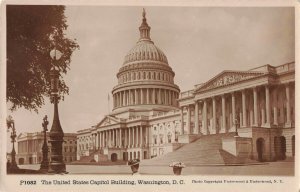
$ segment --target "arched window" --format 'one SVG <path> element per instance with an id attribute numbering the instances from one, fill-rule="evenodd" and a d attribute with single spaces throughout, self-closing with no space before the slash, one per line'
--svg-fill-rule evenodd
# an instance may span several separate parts
<path id="1" fill-rule="evenodd" d="M 156 73 L 155 71 L 153 76 L 155 77 L 152 79 L 156 80 Z"/>
<path id="2" fill-rule="evenodd" d="M 168 143 L 171 143 L 172 137 L 172 135 L 169 131 L 168 136 Z"/>
<path id="3" fill-rule="evenodd" d="M 153 136 L 154 142 L 154 144 L 157 144 L 157 136 L 155 135 Z"/>
<path id="4" fill-rule="evenodd" d="M 163 144 L 164 140 L 163 139 L 163 134 L 160 134 L 160 144 Z"/>

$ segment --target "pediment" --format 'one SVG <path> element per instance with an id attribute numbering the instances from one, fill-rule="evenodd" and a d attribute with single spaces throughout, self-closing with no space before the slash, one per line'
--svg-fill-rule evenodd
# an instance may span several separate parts
<path id="1" fill-rule="evenodd" d="M 222 87 L 228 85 L 240 82 L 246 80 L 254 78 L 260 76 L 264 74 L 263 72 L 243 71 L 224 71 L 219 74 L 205 83 L 200 86 L 196 89 L 196 92 L 206 90 L 213 89 L 218 87 Z"/>
<path id="2" fill-rule="evenodd" d="M 106 116 L 100 121 L 101 122 L 97 124 L 97 127 L 107 126 L 110 125 L 120 123 L 120 119 L 117 118 L 109 115 Z"/>
<path id="3" fill-rule="evenodd" d="M 19 139 L 23 137 L 26 137 L 27 135 L 27 133 L 25 131 L 24 133 L 20 133 L 17 137 L 17 139 Z M 11 132 L 11 131 L 10 130 L 10 132 Z"/>

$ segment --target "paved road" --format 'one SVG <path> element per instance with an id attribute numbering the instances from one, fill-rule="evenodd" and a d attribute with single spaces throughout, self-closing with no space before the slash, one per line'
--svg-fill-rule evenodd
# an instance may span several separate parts
<path id="1" fill-rule="evenodd" d="M 188 167 L 182 170 L 182 175 L 252 175 L 261 176 L 265 175 L 284 176 L 294 176 L 294 162 L 272 162 L 267 164 L 259 165 L 233 166 L 200 166 Z M 131 174 L 131 170 L 129 166 L 123 165 L 107 166 L 85 165 L 67 165 L 66 168 L 69 174 Z M 170 167 L 162 166 L 143 166 L 139 168 L 141 174 L 166 175 L 173 175 L 172 169 Z M 22 168 L 35 169 L 39 169 L 40 165 L 25 165 L 19 166 Z"/>

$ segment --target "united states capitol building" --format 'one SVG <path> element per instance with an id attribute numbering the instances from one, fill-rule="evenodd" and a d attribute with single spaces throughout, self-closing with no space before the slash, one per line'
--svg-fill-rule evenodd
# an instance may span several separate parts
<path id="1" fill-rule="evenodd" d="M 175 74 L 165 55 L 154 43 L 150 37 L 150 27 L 147 22 L 145 12 L 143 12 L 142 24 L 139 28 L 140 38 L 136 44 L 125 57 L 124 62 L 116 75 L 118 79 L 118 85 L 112 88 L 113 102 L 113 110 L 98 123 L 90 128 L 77 131 L 77 160 L 89 157 L 97 162 L 106 161 L 124 161 L 136 158 L 143 159 L 157 158 L 169 154 L 204 138 L 213 140 L 214 136 L 219 136 L 221 144 L 219 148 L 234 156 L 240 156 L 259 161 L 281 160 L 287 158 L 293 158 L 295 154 L 295 63 L 286 63 L 278 66 L 266 65 L 245 71 L 231 70 L 221 72 L 205 82 L 195 85 L 193 89 L 182 93 L 174 80 Z"/>

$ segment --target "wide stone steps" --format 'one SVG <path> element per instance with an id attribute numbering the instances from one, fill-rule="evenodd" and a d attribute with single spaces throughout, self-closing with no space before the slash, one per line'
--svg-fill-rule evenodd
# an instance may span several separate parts
<path id="1" fill-rule="evenodd" d="M 144 165 L 168 165 L 174 161 L 178 161 L 182 162 L 188 166 L 193 165 L 216 165 L 216 164 L 220 165 L 235 164 L 252 163 L 257 162 L 247 158 L 238 158 L 223 150 L 222 149 L 222 137 L 230 137 L 234 136 L 234 133 L 219 134 L 207 136 L 203 136 L 191 143 L 185 145 L 173 152 L 148 160 L 143 160 L 141 164 Z"/>

